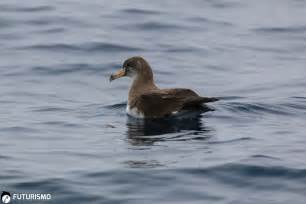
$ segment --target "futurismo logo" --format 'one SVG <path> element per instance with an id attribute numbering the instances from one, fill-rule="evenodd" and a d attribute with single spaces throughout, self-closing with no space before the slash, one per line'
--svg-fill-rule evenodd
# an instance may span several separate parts
<path id="1" fill-rule="evenodd" d="M 12 196 L 9 192 L 3 191 L 1 195 L 1 201 L 0 203 L 6 203 L 4 204 L 10 203 L 15 200 L 26 200 L 31 201 L 36 200 L 45 201 L 43 200 L 47 201 L 52 199 L 52 195 L 49 193 L 45 194 L 37 193 L 12 193 Z"/>
<path id="2" fill-rule="evenodd" d="M 6 203 L 4 204 L 10 203 L 11 199 L 11 196 L 9 192 L 3 191 L 1 195 L 1 199 L 2 203 Z"/>

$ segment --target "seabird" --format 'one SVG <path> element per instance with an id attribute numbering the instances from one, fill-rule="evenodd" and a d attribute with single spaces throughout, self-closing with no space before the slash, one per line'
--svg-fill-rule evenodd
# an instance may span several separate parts
<path id="1" fill-rule="evenodd" d="M 184 88 L 160 89 L 156 86 L 154 82 L 153 73 L 151 68 L 147 61 L 144 58 L 137 56 L 128 59 L 124 61 L 122 68 L 115 73 L 110 76 L 110 81 L 117 79 L 124 76 L 131 77 L 133 81 L 129 91 L 127 108 L 126 109 L 128 114 L 134 117 L 139 118 L 161 118 L 166 117 L 177 114 L 182 111 L 199 109 L 203 103 L 213 102 L 218 100 L 217 98 L 209 97 L 204 97 L 200 96 L 192 90 Z"/>

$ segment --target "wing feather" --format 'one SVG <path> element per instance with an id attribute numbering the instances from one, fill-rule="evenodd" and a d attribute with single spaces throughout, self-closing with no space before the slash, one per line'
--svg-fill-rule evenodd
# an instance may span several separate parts
<path id="1" fill-rule="evenodd" d="M 218 100 L 215 98 L 201 97 L 193 91 L 189 89 L 163 89 L 161 90 L 153 90 L 149 92 L 140 95 L 136 97 L 134 101 L 131 105 L 132 108 L 135 107 L 140 111 L 147 117 L 162 117 L 170 115 L 174 112 L 179 111 L 187 107 L 192 107 L 201 105 L 203 103 L 212 102 Z"/>

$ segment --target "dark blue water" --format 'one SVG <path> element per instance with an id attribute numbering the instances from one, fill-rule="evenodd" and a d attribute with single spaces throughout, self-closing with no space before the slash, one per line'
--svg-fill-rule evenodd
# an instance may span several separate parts
<path id="1" fill-rule="evenodd" d="M 306 39 L 306 0 L 271 0 L 249 1 L 235 0 L 195 1 L 109 1 L 93 0 L 87 1 L 57 0 L 25 1 L 1 0 L 0 5 L 0 166 L 0 191 L 46 193 L 51 193 L 53 199 L 47 203 L 184 203 L 278 204 L 283 203 L 306 204 Z M 129 79 L 118 80 L 110 84 L 108 80 L 110 74 L 119 68 L 125 59 L 135 55 L 144 56 L 152 66 L 159 87 L 189 87 L 203 95 L 219 97 L 223 99 L 209 106 L 214 110 L 189 119 L 160 121 L 142 121 L 130 119 L 125 115 L 125 109 Z"/>

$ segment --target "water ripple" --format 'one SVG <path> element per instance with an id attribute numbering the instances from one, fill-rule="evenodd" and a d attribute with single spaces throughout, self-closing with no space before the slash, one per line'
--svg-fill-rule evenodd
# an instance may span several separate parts
<path id="1" fill-rule="evenodd" d="M 123 9 L 119 12 L 135 15 L 159 15 L 163 13 L 161 11 L 157 11 L 145 9 L 133 8 L 129 8 L 127 9 Z"/>
<path id="2" fill-rule="evenodd" d="M 11 126 L 13 127 L 8 127 L 0 128 L 0 132 L 4 132 L 19 133 L 30 133 L 41 132 L 38 130 L 33 128 L 27 127 L 15 126 Z"/>
<path id="3" fill-rule="evenodd" d="M 281 159 L 277 157 L 273 157 L 268 155 L 259 154 L 256 154 L 251 156 L 252 158 L 256 158 L 263 159 L 261 158 L 268 159 L 277 160 L 281 160 Z"/>
<path id="4" fill-rule="evenodd" d="M 237 138 L 229 140 L 215 141 L 210 141 L 207 143 L 212 144 L 222 144 L 233 143 L 247 141 L 254 140 L 254 138 L 250 137 L 240 137 L 242 138 Z"/>
<path id="5" fill-rule="evenodd" d="M 130 27 L 128 28 L 133 27 L 138 30 L 151 31 L 169 30 L 176 30 L 185 28 L 181 26 L 176 24 L 171 23 L 157 22 L 152 21 L 150 22 L 141 23 L 132 25 L 125 26 L 121 26 L 121 28 Z"/>
<path id="6" fill-rule="evenodd" d="M 229 27 L 234 25 L 235 24 L 225 21 L 219 21 L 210 19 L 205 17 L 199 16 L 195 17 L 191 17 L 187 19 L 188 21 L 193 22 L 202 23 L 210 25 L 228 26 Z"/>
<path id="7" fill-rule="evenodd" d="M 264 166 L 252 165 L 232 163 L 201 169 L 187 169 L 183 170 L 195 175 L 205 175 L 209 174 L 210 176 L 214 175 L 216 179 L 223 179 L 220 177 L 222 174 L 230 176 L 230 177 L 236 175 L 242 178 L 257 178 L 261 177 L 276 178 L 297 179 L 301 182 L 306 181 L 306 169 L 297 169 L 285 167 L 277 166 Z"/>
<path id="8" fill-rule="evenodd" d="M 224 105 L 223 106 L 223 107 L 230 111 L 236 112 L 240 112 L 256 114 L 261 114 L 265 113 L 268 114 L 287 115 L 292 115 L 295 113 L 290 110 L 291 107 L 283 105 L 276 104 L 256 103 L 248 103 L 234 102 L 230 102 Z"/>
<path id="9" fill-rule="evenodd" d="M 31 111 L 36 112 L 53 112 L 51 113 L 56 112 L 68 112 L 72 110 L 73 109 L 60 107 L 47 106 L 45 107 L 40 107 L 36 108 L 33 110 Z"/>
<path id="10" fill-rule="evenodd" d="M 5 12 L 24 12 L 29 13 L 40 12 L 44 12 L 51 11 L 55 10 L 55 7 L 49 5 L 45 5 L 29 7 L 24 7 L 13 5 L 15 6 L 7 5 L 0 5 L 0 11 Z"/>
<path id="11" fill-rule="evenodd" d="M 267 34 L 268 33 L 274 34 L 275 33 L 286 34 L 293 33 L 291 34 L 301 33 L 305 33 L 306 31 L 306 26 L 293 26 L 289 27 L 267 27 L 257 28 L 253 29 L 254 32 Z"/>
<path id="12" fill-rule="evenodd" d="M 121 102 L 123 103 L 119 103 L 117 104 L 104 106 L 104 108 L 112 110 L 123 109 L 125 109 L 127 104 L 127 102 Z"/>
<path id="13" fill-rule="evenodd" d="M 113 43 L 93 42 L 89 43 L 85 43 L 81 45 L 70 44 L 64 43 L 41 44 L 31 45 L 16 48 L 19 49 L 29 50 L 50 51 L 69 51 L 90 52 L 117 52 L 138 51 L 144 51 L 142 48 L 123 45 L 121 45 Z"/>
<path id="14" fill-rule="evenodd" d="M 87 74 L 93 73 L 95 74 L 100 73 L 105 71 L 105 70 L 102 66 L 98 65 L 91 65 L 83 63 L 80 63 L 76 64 L 67 64 L 52 66 L 41 66 L 33 67 L 31 70 L 31 74 L 35 73 L 39 75 L 46 75 L 46 76 L 70 74 L 77 73 L 89 73 Z"/>

